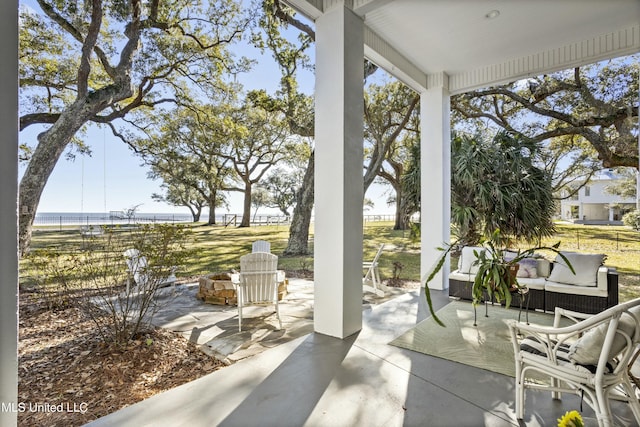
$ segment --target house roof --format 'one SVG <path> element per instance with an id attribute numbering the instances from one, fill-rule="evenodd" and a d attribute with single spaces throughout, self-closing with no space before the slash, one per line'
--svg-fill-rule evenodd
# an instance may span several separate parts
<path id="1" fill-rule="evenodd" d="M 599 171 L 589 180 L 592 181 L 600 181 L 615 180 L 622 179 L 623 177 L 613 171 L 614 170 L 608 169 L 604 169 Z"/>
<path id="2" fill-rule="evenodd" d="M 365 53 L 367 57 L 416 89 L 427 88 L 443 82 L 453 94 L 595 62 L 640 51 L 640 0 L 630 0 L 344 0 L 365 22 Z M 285 0 L 293 7 L 314 20 L 340 1 L 334 0 Z"/>

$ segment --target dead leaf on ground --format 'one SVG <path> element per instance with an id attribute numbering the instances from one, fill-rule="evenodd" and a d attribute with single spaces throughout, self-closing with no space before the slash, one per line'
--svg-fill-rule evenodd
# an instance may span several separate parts
<path id="1" fill-rule="evenodd" d="M 180 336 L 165 330 L 156 330 L 143 339 L 132 342 L 124 351 L 103 344 L 94 326 L 79 309 L 69 308 L 58 311 L 47 311 L 27 294 L 20 297 L 19 348 L 19 375 L 18 394 L 20 401 L 26 405 L 47 402 L 51 404 L 77 405 L 86 404 L 87 412 L 22 412 L 18 414 L 18 425 L 79 426 L 161 392 L 196 379 L 225 365 L 200 351 L 197 347 Z M 153 344 L 147 346 L 150 339 Z"/>

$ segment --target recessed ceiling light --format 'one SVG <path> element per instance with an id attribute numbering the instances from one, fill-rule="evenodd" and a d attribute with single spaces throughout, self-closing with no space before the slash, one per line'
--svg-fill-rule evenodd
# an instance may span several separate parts
<path id="1" fill-rule="evenodd" d="M 485 14 L 485 18 L 488 19 L 492 19 L 496 18 L 500 15 L 500 11 L 498 10 L 492 10 Z"/>

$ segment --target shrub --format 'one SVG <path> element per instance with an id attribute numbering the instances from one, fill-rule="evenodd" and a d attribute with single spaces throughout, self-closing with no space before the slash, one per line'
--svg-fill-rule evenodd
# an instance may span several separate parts
<path id="1" fill-rule="evenodd" d="M 29 255 L 30 277 L 38 292 L 45 300 L 47 308 L 52 309 L 77 306 L 92 320 L 104 341 L 124 346 L 132 339 L 149 329 L 154 315 L 173 295 L 170 291 L 165 299 L 160 289 L 165 279 L 181 266 L 190 254 L 185 245 L 189 230 L 181 226 L 167 225 L 143 225 L 134 229 L 112 229 L 100 236 L 92 237 L 92 245 L 85 245 L 85 250 L 78 250 L 66 253 L 54 250 L 34 251 Z M 148 260 L 143 272 L 146 279 L 144 284 L 134 284 L 123 253 L 128 249 L 135 249 Z"/>
<path id="2" fill-rule="evenodd" d="M 636 230 L 640 231 L 640 212 L 639 210 L 635 210 L 630 212 L 629 212 L 623 216 L 622 220 L 624 224 L 631 227 L 635 230 Z"/>

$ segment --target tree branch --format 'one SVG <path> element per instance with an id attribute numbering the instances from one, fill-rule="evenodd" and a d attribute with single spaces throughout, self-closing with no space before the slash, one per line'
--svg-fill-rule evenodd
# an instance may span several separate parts
<path id="1" fill-rule="evenodd" d="M 283 9 L 282 5 L 280 0 L 274 0 L 274 7 L 273 14 L 282 21 L 288 23 L 309 36 L 311 40 L 315 41 L 315 31 L 311 27 L 296 19 L 289 13 Z"/>
<path id="2" fill-rule="evenodd" d="M 26 114 L 20 117 L 20 132 L 26 128 L 31 125 L 38 124 L 52 124 L 56 122 L 60 116 L 60 113 L 33 113 L 29 114 Z"/>
<path id="3" fill-rule="evenodd" d="M 52 6 L 47 3 L 43 0 L 37 0 L 38 3 L 47 16 L 51 18 L 55 22 L 66 32 L 77 41 L 82 44 L 84 43 L 84 38 L 81 32 L 54 10 Z M 105 71 L 109 76 L 113 78 L 115 74 L 114 68 L 112 67 L 106 54 L 100 47 L 96 45 L 93 48 Z"/>
<path id="4" fill-rule="evenodd" d="M 91 71 L 91 54 L 95 46 L 96 45 L 102 22 L 102 0 L 93 0 L 92 5 L 91 20 L 89 25 L 87 34 L 82 45 L 80 63 L 77 75 L 77 87 L 78 97 L 83 97 L 87 95 L 88 91 L 88 82 Z"/>

